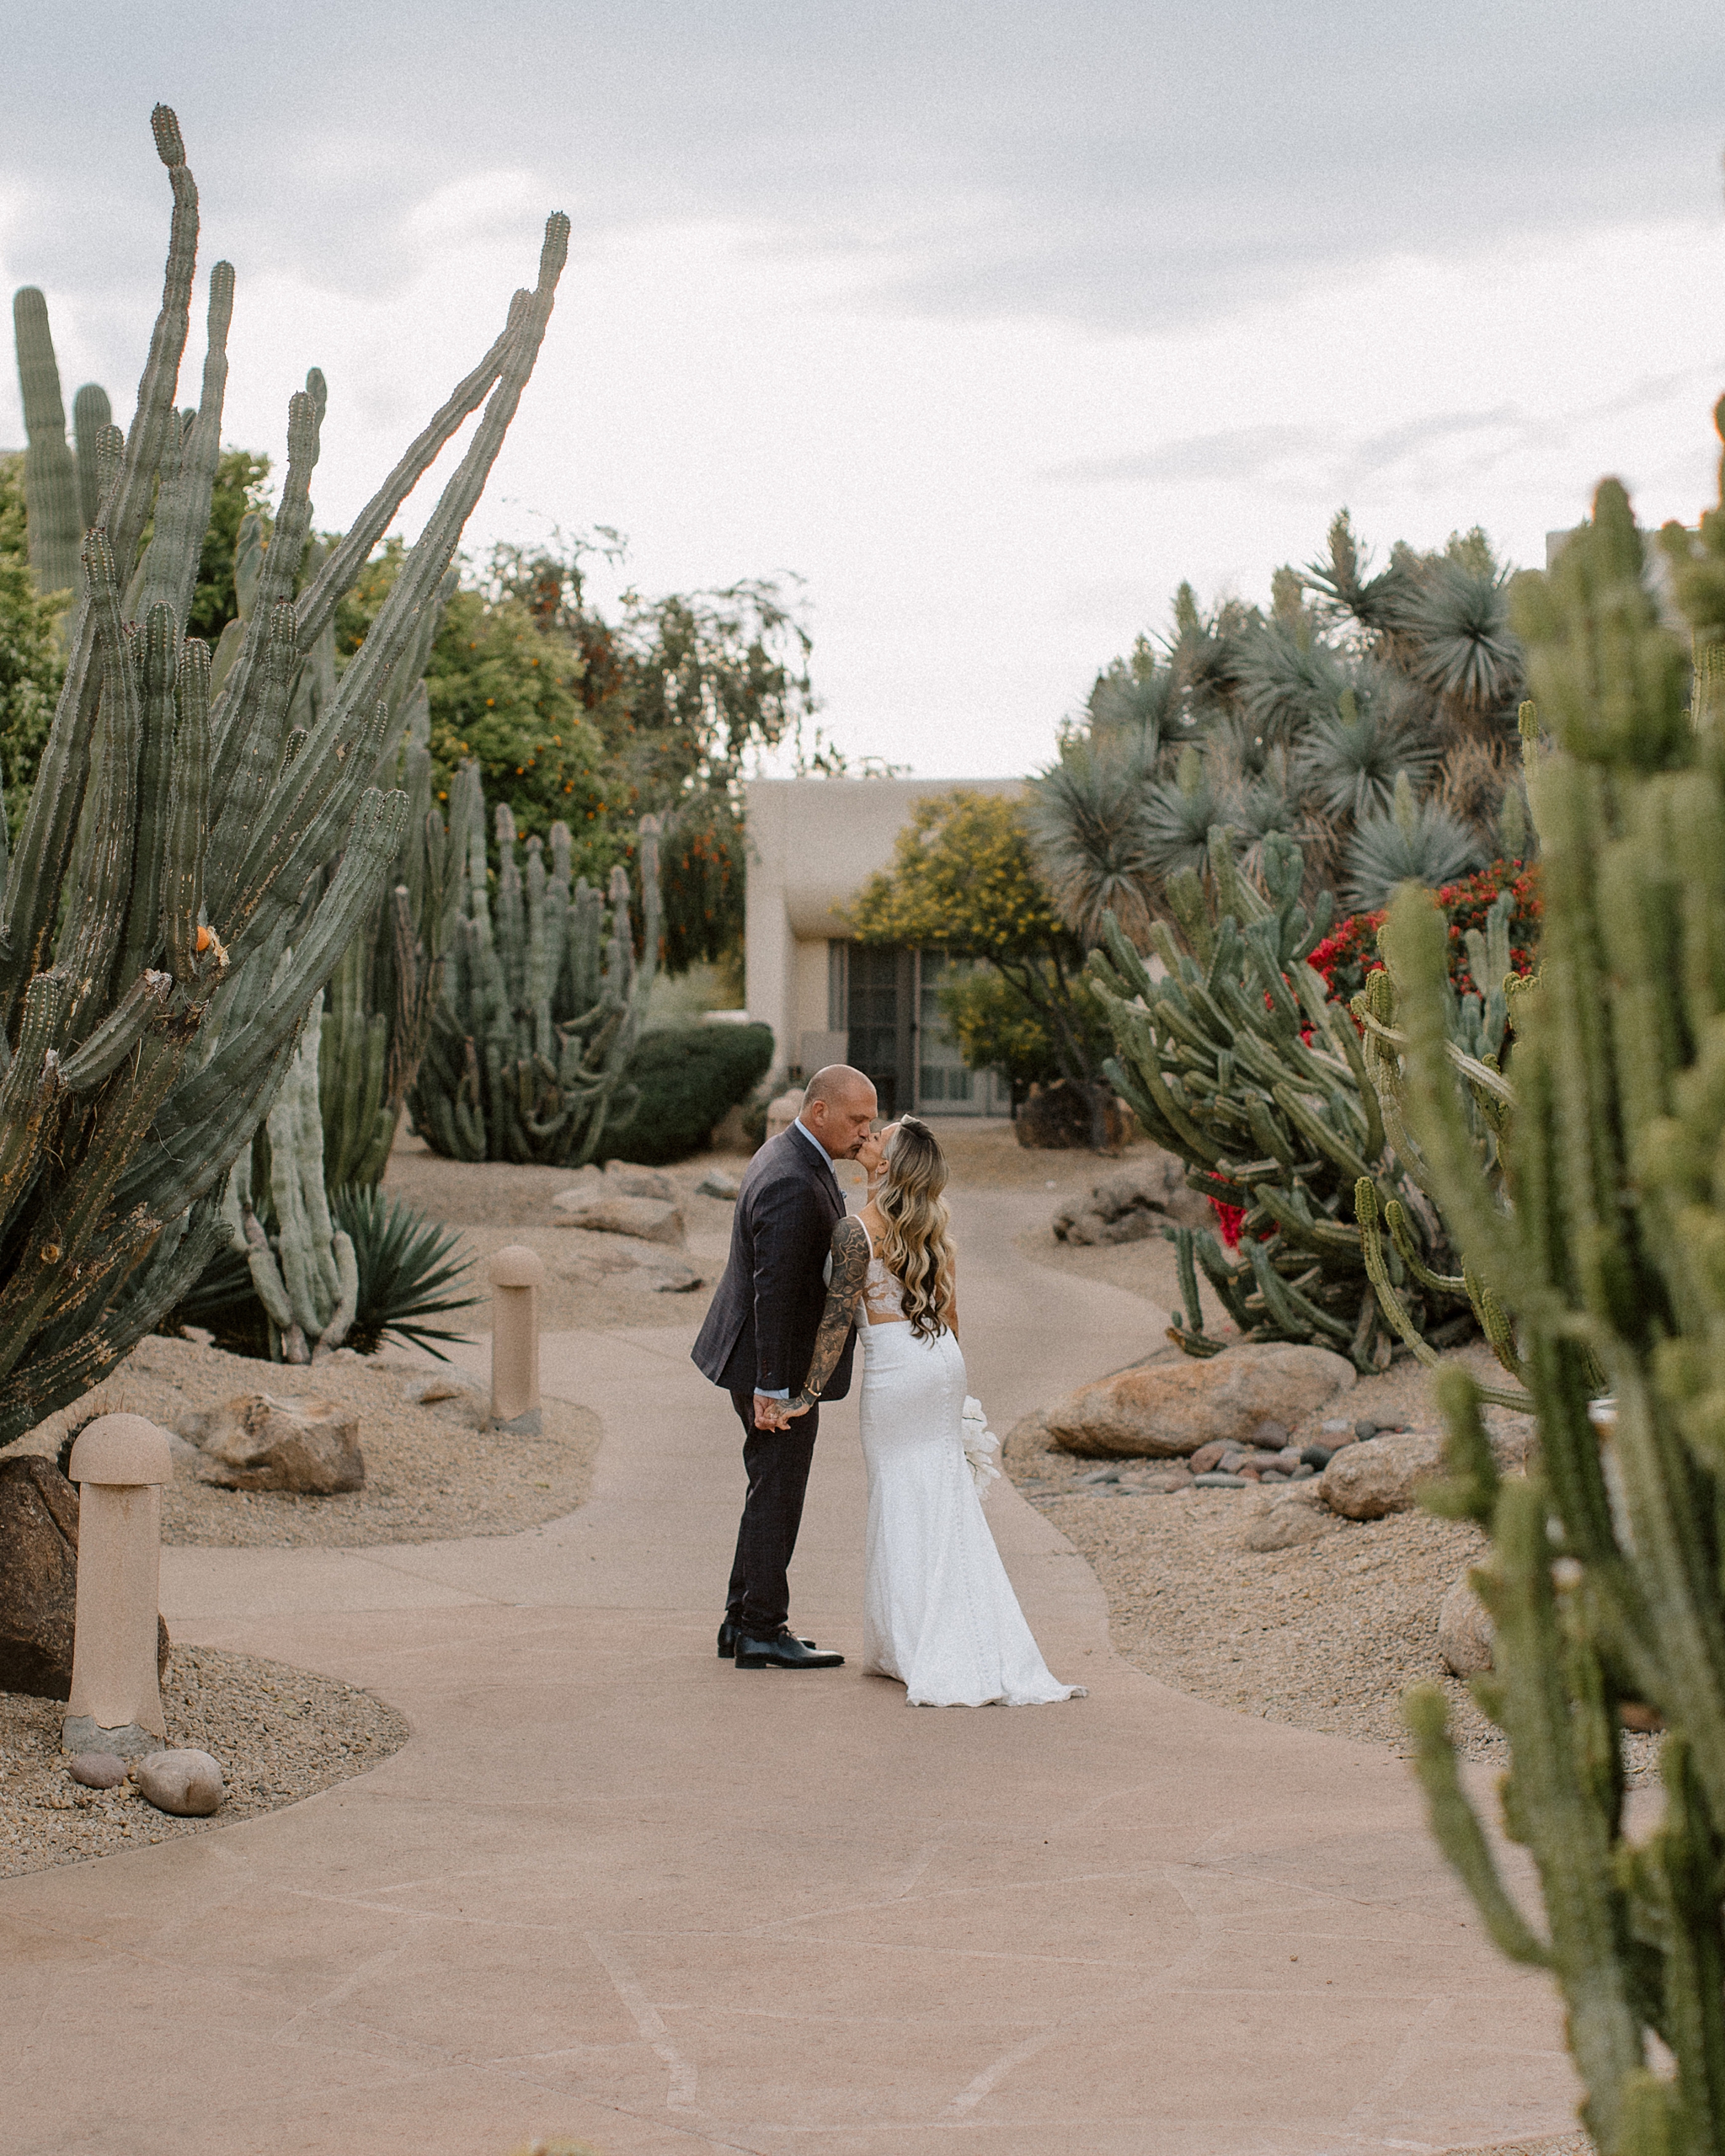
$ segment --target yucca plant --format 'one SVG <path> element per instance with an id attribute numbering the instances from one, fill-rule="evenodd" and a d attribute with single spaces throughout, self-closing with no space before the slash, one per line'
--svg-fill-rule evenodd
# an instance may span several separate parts
<path id="1" fill-rule="evenodd" d="M 1348 896 L 1357 910 L 1372 910 L 1384 906 L 1402 883 L 1413 882 L 1433 889 L 1482 865 L 1484 851 L 1477 835 L 1434 800 L 1416 800 L 1405 772 L 1397 776 L 1391 808 L 1368 815 L 1356 825 L 1346 853 Z"/>
<path id="2" fill-rule="evenodd" d="M 1026 807 L 1027 821 L 1065 917 L 1087 945 L 1100 938 L 1103 917 L 1111 911 L 1136 942 L 1147 938 L 1151 917 L 1148 895 L 1157 878 L 1160 858 L 1146 814 L 1146 780 L 1155 761 L 1146 729 L 1138 735 L 1108 734 L 1081 744 L 1031 787 Z"/>
<path id="3" fill-rule="evenodd" d="M 1402 680 L 1386 669 L 1369 664 L 1340 694 L 1335 711 L 1314 720 L 1300 743 L 1295 766 L 1298 782 L 1317 808 L 1332 819 L 1358 821 L 1391 806 L 1398 775 L 1406 771 L 1415 784 L 1423 786 L 1438 760 L 1439 749 L 1423 728 L 1421 711 Z"/>

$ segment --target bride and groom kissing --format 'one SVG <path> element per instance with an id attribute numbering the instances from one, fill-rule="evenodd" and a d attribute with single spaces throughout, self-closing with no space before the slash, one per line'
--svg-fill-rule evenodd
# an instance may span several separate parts
<path id="1" fill-rule="evenodd" d="M 876 1090 L 861 1071 L 833 1065 L 810 1080 L 798 1119 L 755 1154 L 738 1197 L 727 1267 L 692 1353 L 702 1374 L 729 1393 L 743 1429 L 747 1490 L 718 1651 L 743 1669 L 830 1669 L 845 1660 L 790 1630 L 788 1577 L 823 1403 L 847 1395 L 857 1339 L 863 1344 L 860 1428 L 868 1476 L 863 1670 L 903 1683 L 910 1705 L 1042 1704 L 1082 1694 L 1053 1678 L 1036 1646 L 993 1542 L 965 1449 L 966 1369 L 958 1341 L 957 1265 L 944 1197 L 948 1166 L 932 1130 L 910 1115 L 875 1134 Z M 831 1163 L 855 1159 L 868 1176 L 867 1203 L 857 1215 L 848 1214 Z"/>

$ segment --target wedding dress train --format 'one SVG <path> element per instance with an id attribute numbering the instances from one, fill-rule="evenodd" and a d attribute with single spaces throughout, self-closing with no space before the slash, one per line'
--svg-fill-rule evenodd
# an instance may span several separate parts
<path id="1" fill-rule="evenodd" d="M 879 1258 L 871 1260 L 864 1297 L 867 1320 L 858 1327 L 864 1356 L 859 1418 L 868 1481 L 864 1617 L 864 1668 L 904 1682 L 912 1705 L 1040 1705 L 1082 1695 L 1083 1687 L 1062 1684 L 1051 1675 L 1030 1632 L 996 1547 L 964 1452 L 962 1422 L 967 1379 L 962 1352 L 951 1331 L 919 1339 L 901 1316 L 899 1288 Z"/>

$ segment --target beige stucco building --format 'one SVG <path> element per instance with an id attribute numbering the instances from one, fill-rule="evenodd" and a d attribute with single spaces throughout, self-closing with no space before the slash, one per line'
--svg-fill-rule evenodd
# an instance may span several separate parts
<path id="1" fill-rule="evenodd" d="M 746 899 L 746 1001 L 749 1017 L 772 1026 L 776 1039 L 775 1075 L 808 1074 L 825 1063 L 847 1060 L 874 1079 L 884 1113 L 1003 1114 L 1011 1105 L 1008 1090 L 992 1074 L 966 1072 L 941 1017 L 937 991 L 950 963 L 939 953 L 863 947 L 850 940 L 844 913 L 870 873 L 889 864 L 896 837 L 920 800 L 961 790 L 1016 796 L 1023 785 L 1017 781 L 869 779 L 756 780 L 746 787 L 749 854 Z"/>

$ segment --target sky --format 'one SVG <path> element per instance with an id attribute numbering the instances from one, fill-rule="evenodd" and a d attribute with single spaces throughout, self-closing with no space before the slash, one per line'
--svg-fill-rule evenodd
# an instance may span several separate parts
<path id="1" fill-rule="evenodd" d="M 1267 602 L 1273 568 L 1315 558 L 1340 506 L 1377 554 L 1481 524 L 1511 560 L 1535 566 L 1608 472 L 1628 483 L 1644 521 L 1693 518 L 1718 496 L 1712 405 L 1725 387 L 1725 12 L 1696 0 L 1436 0 L 1418 10 L 1343 0 L 1301 9 L 1264 0 L 543 0 L 232 5 L 80 0 L 13 33 L 0 84 L 0 274 L 47 292 L 65 391 L 97 379 L 127 419 L 158 297 L 169 196 L 147 125 L 156 99 L 177 109 L 203 205 L 199 281 L 224 256 L 238 271 L 226 439 L 280 457 L 287 398 L 316 363 L 330 383 L 315 504 L 320 529 L 346 523 L 532 279 L 546 212 L 571 216 L 573 248 L 542 358 L 466 544 L 614 527 L 628 538 L 624 578 L 649 594 L 776 576 L 798 594 L 825 728 L 841 750 L 934 776 L 1016 775 L 1044 764 L 1101 665 L 1165 626 L 1177 584 Z M 23 441 L 15 375 L 0 369 L 0 446 Z M 435 499 L 435 472 L 403 513 L 411 536 Z M 181 398 L 192 402 L 201 350 L 197 312 Z"/>

